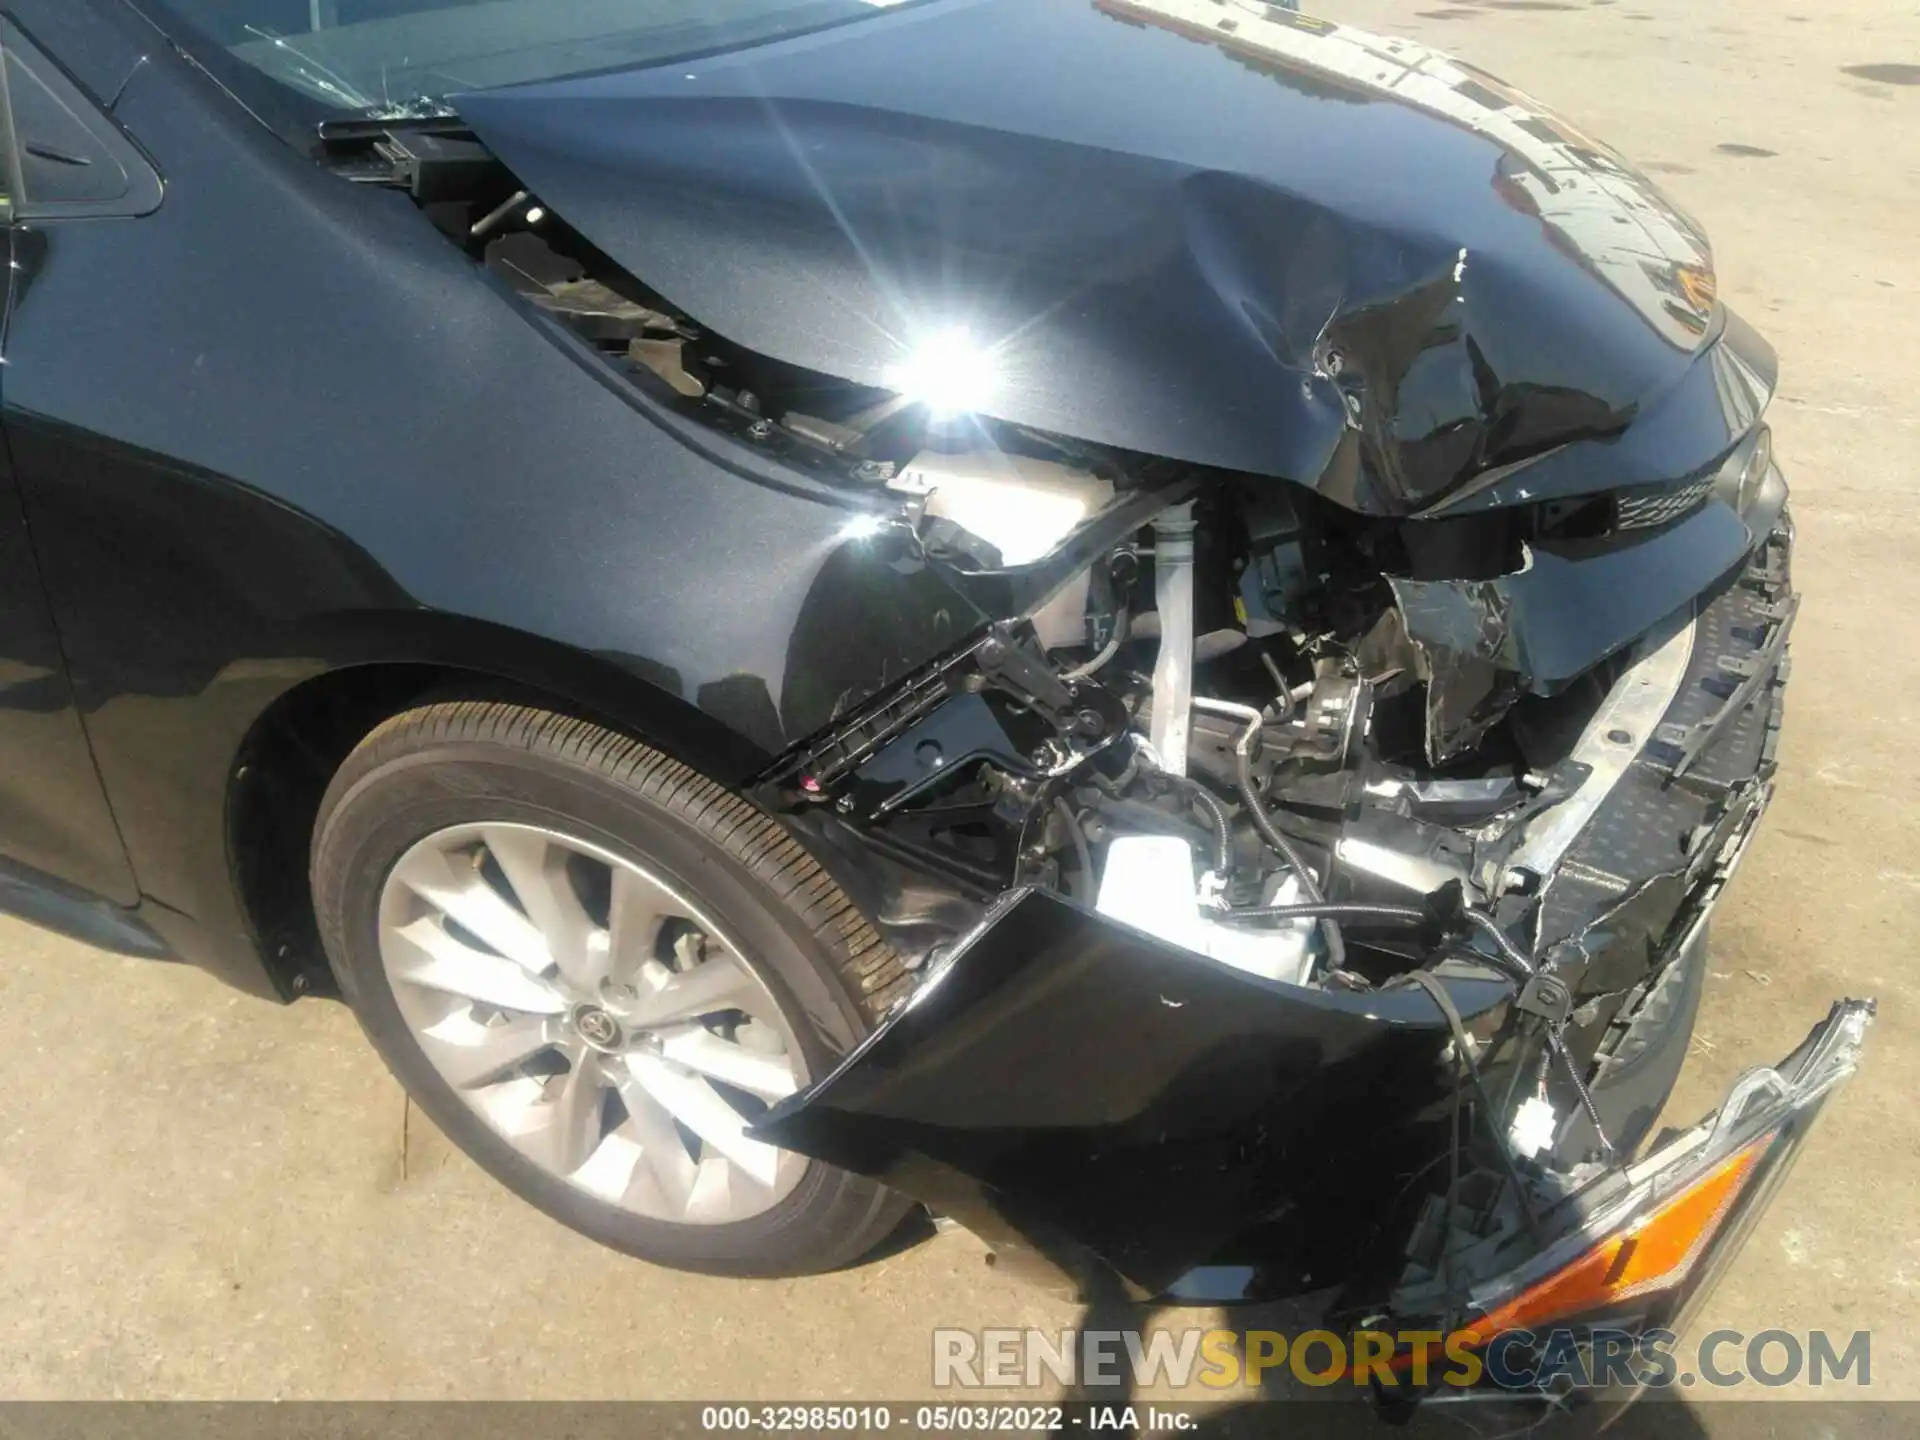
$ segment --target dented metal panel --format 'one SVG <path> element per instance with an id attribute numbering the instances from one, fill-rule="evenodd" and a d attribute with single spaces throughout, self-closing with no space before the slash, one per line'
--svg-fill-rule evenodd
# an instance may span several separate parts
<path id="1" fill-rule="evenodd" d="M 1175 460 L 1295 480 L 1362 512 L 1410 514 L 1458 496 L 1467 508 L 1679 479 L 1714 463 L 1756 420 L 1771 386 L 1771 352 L 1719 306 L 1710 248 L 1695 224 L 1621 158 L 1513 88 L 1428 48 L 1262 6 L 1178 0 L 977 0 L 897 11 L 819 35 L 686 62 L 454 97 L 460 114 L 536 195 L 674 305 L 748 350 L 882 388 L 919 338 L 960 326 L 992 349 L 998 373 L 985 411 L 1007 420 Z"/>

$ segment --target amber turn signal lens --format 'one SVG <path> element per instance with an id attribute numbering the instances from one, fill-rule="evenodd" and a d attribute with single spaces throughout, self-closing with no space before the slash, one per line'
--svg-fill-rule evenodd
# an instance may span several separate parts
<path id="1" fill-rule="evenodd" d="M 1772 1140 L 1771 1135 L 1733 1154 L 1629 1227 L 1606 1236 L 1573 1261 L 1523 1291 L 1453 1335 L 1448 1348 L 1476 1349 L 1503 1333 L 1520 1329 L 1535 1330 L 1554 1321 L 1599 1311 L 1638 1296 L 1678 1285 L 1701 1259 Z M 1412 1361 L 1411 1353 L 1396 1357 L 1392 1368 L 1405 1369 Z"/>

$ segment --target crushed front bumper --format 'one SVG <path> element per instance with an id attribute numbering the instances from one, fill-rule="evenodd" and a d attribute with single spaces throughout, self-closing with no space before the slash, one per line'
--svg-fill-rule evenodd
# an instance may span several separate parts
<path id="1" fill-rule="evenodd" d="M 881 1180 L 976 1231 L 1004 1259 L 1073 1294 L 1223 1302 L 1329 1292 L 1403 1306 L 1420 1292 L 1420 1236 L 1455 1149 L 1462 1067 L 1450 1019 L 1427 991 L 1406 986 L 1359 992 L 1272 983 L 1164 943 L 1042 890 L 1008 894 L 885 1024 L 831 1075 L 760 1122 L 763 1139 Z M 1852 1070 L 1870 1003 L 1839 1008 L 1805 1054 L 1739 1087 L 1715 1120 L 1636 1165 L 1630 1162 L 1678 1076 L 1703 981 L 1706 922 L 1772 793 L 1791 598 L 1785 518 L 1743 565 L 1694 608 L 1672 688 L 1638 733 L 1600 737 L 1625 753 L 1552 844 L 1552 872 L 1502 897 L 1499 915 L 1570 988 L 1576 1001 L 1562 1038 L 1591 1083 L 1591 1111 L 1528 1029 L 1512 983 L 1463 955 L 1433 967 L 1477 1053 L 1484 1098 L 1541 1083 L 1563 1125 L 1542 1164 L 1526 1167 L 1533 1221 L 1523 1234 L 1494 1227 L 1445 1242 L 1455 1255 L 1488 1246 L 1482 1280 L 1516 1285 L 1607 1225 L 1622 1224 L 1760 1126 L 1782 1138 L 1754 1162 L 1752 1181 L 1778 1174 L 1834 1084 Z M 1488 838 L 1491 869 L 1531 853 L 1558 818 L 1543 810 Z M 1468 1123 L 1503 1143 L 1511 1115 L 1489 1107 Z M 1744 1185 L 1742 1206 L 1761 1204 L 1772 1183 Z M 1720 1227 L 1713 1254 L 1729 1254 L 1739 1227 Z M 1499 1305 L 1498 1293 L 1473 1291 L 1474 1304 Z"/>
<path id="2" fill-rule="evenodd" d="M 1590 1071 L 1593 1107 L 1614 1150 L 1629 1154 L 1644 1140 L 1679 1075 L 1704 989 L 1709 919 L 1773 799 L 1790 661 L 1787 646 L 1799 605 L 1791 584 L 1792 527 L 1785 517 L 1737 571 L 1654 638 L 1658 650 L 1620 677 L 1616 698 L 1650 688 L 1666 705 L 1639 712 L 1604 707 L 1576 758 L 1604 768 L 1610 751 L 1624 764 L 1590 807 L 1573 806 L 1582 824 L 1568 840 L 1564 818 L 1552 812 L 1512 832 L 1491 863 L 1539 874 L 1539 895 L 1503 902 L 1502 918 L 1528 928 L 1534 954 L 1569 983 L 1575 1007 L 1565 1040 Z M 1591 1117 L 1564 1072 L 1549 1078 L 1549 1097 L 1563 1121 L 1555 1153 L 1570 1162 L 1601 1148 Z"/>

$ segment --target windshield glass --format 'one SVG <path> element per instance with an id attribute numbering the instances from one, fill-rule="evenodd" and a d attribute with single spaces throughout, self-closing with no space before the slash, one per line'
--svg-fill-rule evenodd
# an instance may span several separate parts
<path id="1" fill-rule="evenodd" d="M 447 112 L 443 97 L 456 93 L 650 63 L 759 43 L 874 13 L 902 0 L 166 0 L 166 8 L 233 57 L 329 109 L 369 115 L 430 115 Z"/>

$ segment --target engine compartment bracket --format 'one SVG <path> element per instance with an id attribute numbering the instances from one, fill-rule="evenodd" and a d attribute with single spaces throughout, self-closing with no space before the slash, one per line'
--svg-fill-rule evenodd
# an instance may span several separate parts
<path id="1" fill-rule="evenodd" d="M 1670 772 L 1670 779 L 1677 781 L 1683 778 L 1712 747 L 1734 719 L 1751 705 L 1761 690 L 1785 663 L 1785 652 L 1800 607 L 1800 598 L 1795 594 L 1782 603 L 1784 611 L 1761 650 L 1753 656 L 1743 658 L 1737 668 L 1728 664 L 1728 657 L 1721 657 L 1721 670 L 1743 675 L 1743 681 L 1712 716 L 1668 743 L 1676 743 L 1680 753 Z M 1669 738 L 1663 728 L 1662 740 Z"/>

